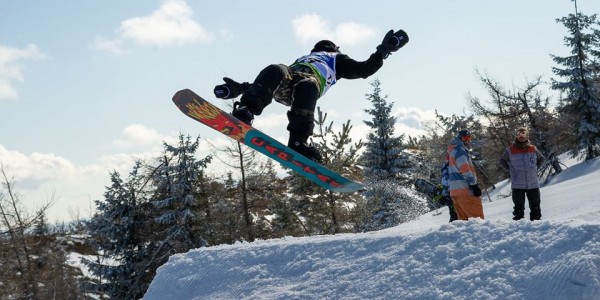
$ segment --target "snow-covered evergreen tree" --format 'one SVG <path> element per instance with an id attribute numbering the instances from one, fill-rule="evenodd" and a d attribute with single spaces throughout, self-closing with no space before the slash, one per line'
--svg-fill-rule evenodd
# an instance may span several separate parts
<path id="1" fill-rule="evenodd" d="M 581 13 L 575 13 L 556 20 L 562 23 L 569 31 L 570 35 L 565 37 L 565 45 L 571 48 L 571 55 L 563 57 L 553 55 L 553 60 L 562 67 L 554 67 L 553 72 L 563 79 L 552 80 L 552 87 L 564 93 L 565 97 L 562 102 L 560 109 L 562 113 L 578 117 L 578 123 L 575 127 L 575 133 L 579 140 L 579 144 L 572 152 L 573 156 L 581 155 L 583 150 L 586 150 L 586 160 L 592 159 L 600 155 L 600 91 L 598 86 L 592 83 L 600 77 L 600 24 L 596 19 L 597 15 L 587 16 Z"/>
<path id="2" fill-rule="evenodd" d="M 140 180 L 138 173 L 142 162 L 137 162 L 129 176 L 128 180 L 124 182 L 117 171 L 110 173 L 111 184 L 104 193 L 104 200 L 95 202 L 98 213 L 87 223 L 89 232 L 94 240 L 94 244 L 99 254 L 96 260 L 83 260 L 94 276 L 86 285 L 86 289 L 95 294 L 105 294 L 114 299 L 134 299 L 142 296 L 150 282 L 145 282 L 139 279 L 135 271 L 137 264 L 143 262 L 143 240 L 141 231 L 145 227 L 138 216 L 140 200 L 137 193 Z"/>
<path id="3" fill-rule="evenodd" d="M 196 192 L 196 181 L 203 176 L 204 169 L 211 160 L 211 155 L 200 160 L 195 157 L 199 142 L 199 137 L 193 142 L 190 137 L 180 134 L 178 145 L 174 146 L 164 143 L 164 154 L 161 163 L 154 173 L 154 179 L 155 191 L 152 202 L 161 213 L 154 221 L 164 226 L 164 240 L 168 245 L 169 250 L 176 253 L 183 252 L 201 245 L 201 237 L 197 236 L 193 229 L 194 216 L 193 207 L 197 205 Z"/>
<path id="4" fill-rule="evenodd" d="M 381 82 L 377 79 L 370 84 L 373 86 L 373 93 L 366 96 L 373 105 L 371 109 L 364 110 L 373 118 L 369 121 L 364 121 L 371 129 L 367 136 L 365 144 L 365 150 L 360 160 L 361 165 L 365 166 L 365 177 L 369 180 L 379 180 L 395 178 L 406 182 L 411 179 L 411 175 L 407 172 L 411 165 L 411 159 L 409 153 L 404 151 L 406 147 L 403 142 L 404 135 L 394 136 L 394 127 L 396 122 L 396 118 L 390 114 L 393 104 L 386 101 L 386 96 L 381 95 Z"/>
<path id="5" fill-rule="evenodd" d="M 411 192 L 414 176 L 418 167 L 416 158 L 406 150 L 407 146 L 403 143 L 404 135 L 394 136 L 394 127 L 397 119 L 391 114 L 392 104 L 387 102 L 386 97 L 381 95 L 381 84 L 379 80 L 375 80 L 372 84 L 374 93 L 366 95 L 373 105 L 371 109 L 364 110 L 373 118 L 369 121 L 363 122 L 371 128 L 365 143 L 366 148 L 361 158 L 361 163 L 365 168 L 365 182 L 368 186 L 367 191 L 363 193 L 364 199 L 356 206 L 355 213 L 358 220 L 356 229 L 360 231 L 373 230 L 394 226 L 404 221 L 412 219 L 415 213 L 420 214 L 426 212 L 426 201 L 415 193 Z M 424 210 L 412 208 L 419 207 L 422 202 Z"/>

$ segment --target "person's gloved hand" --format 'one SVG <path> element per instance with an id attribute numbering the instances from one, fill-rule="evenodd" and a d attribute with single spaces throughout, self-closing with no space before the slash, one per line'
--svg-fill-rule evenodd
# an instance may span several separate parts
<path id="1" fill-rule="evenodd" d="M 214 89 L 214 93 L 217 98 L 225 99 L 229 99 L 236 98 L 247 90 L 250 85 L 251 84 L 247 82 L 239 83 L 227 77 L 224 77 L 225 84 L 217 85 Z"/>
<path id="2" fill-rule="evenodd" d="M 479 184 L 474 184 L 476 185 L 470 185 L 469 187 L 473 193 L 474 196 L 478 197 L 482 195 L 482 192 L 478 185 Z"/>
<path id="3" fill-rule="evenodd" d="M 410 40 L 406 32 L 402 30 L 399 30 L 395 32 L 390 29 L 384 37 L 381 44 L 377 48 L 377 52 L 381 53 L 385 59 L 393 52 L 395 52 L 405 45 Z"/>

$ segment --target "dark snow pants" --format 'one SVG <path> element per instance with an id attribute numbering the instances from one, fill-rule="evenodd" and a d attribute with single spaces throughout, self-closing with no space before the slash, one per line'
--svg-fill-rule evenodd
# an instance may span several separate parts
<path id="1" fill-rule="evenodd" d="M 541 220 L 541 210 L 540 206 L 541 198 L 539 187 L 534 189 L 512 189 L 512 198 L 514 205 L 513 220 L 518 220 L 524 218 L 525 204 L 525 198 L 526 196 L 529 204 L 530 212 L 530 220 Z"/>
<path id="2" fill-rule="evenodd" d="M 282 64 L 272 64 L 263 69 L 258 75 L 250 87 L 242 96 L 240 100 L 243 106 L 247 106 L 252 113 L 256 115 L 260 115 L 265 107 L 271 103 L 273 98 L 278 102 L 291 107 L 287 115 L 289 121 L 287 130 L 303 139 L 306 139 L 313 134 L 314 124 L 314 112 L 316 108 L 316 103 L 320 96 L 320 90 L 318 80 L 310 69 L 306 70 L 291 68 Z"/>

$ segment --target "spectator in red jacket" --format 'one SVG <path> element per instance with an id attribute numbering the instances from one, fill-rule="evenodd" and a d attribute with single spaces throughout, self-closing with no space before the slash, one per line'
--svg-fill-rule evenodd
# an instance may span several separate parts
<path id="1" fill-rule="evenodd" d="M 528 199 L 530 211 L 530 220 L 540 220 L 542 215 L 540 206 L 541 200 L 539 178 L 538 180 L 537 168 L 544 162 L 544 157 L 540 151 L 533 145 L 529 142 L 529 132 L 527 128 L 522 127 L 516 130 L 516 136 L 513 144 L 505 149 L 504 153 L 500 158 L 499 163 L 510 172 L 510 176 L 512 192 L 512 198 L 514 205 L 513 216 L 513 220 L 519 220 L 524 218 L 525 206 L 525 196 Z"/>

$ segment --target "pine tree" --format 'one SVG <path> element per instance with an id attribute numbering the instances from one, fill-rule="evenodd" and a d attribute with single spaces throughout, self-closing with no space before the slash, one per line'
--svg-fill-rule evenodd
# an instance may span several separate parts
<path id="1" fill-rule="evenodd" d="M 368 180 L 380 180 L 396 178 L 408 183 L 412 176 L 405 171 L 411 167 L 411 159 L 409 154 L 403 151 L 407 148 L 403 143 L 404 135 L 394 136 L 394 127 L 396 122 L 396 118 L 390 114 L 393 104 L 386 101 L 387 97 L 381 96 L 381 84 L 379 80 L 375 80 L 371 85 L 373 86 L 373 93 L 367 96 L 373 107 L 364 111 L 372 116 L 372 120 L 363 122 L 371 128 L 365 143 L 366 148 L 361 158 L 361 165 L 365 165 L 365 175 Z"/>
<path id="2" fill-rule="evenodd" d="M 552 88 L 563 92 L 565 96 L 559 109 L 564 114 L 572 116 L 578 116 L 577 126 L 575 128 L 575 133 L 578 138 L 578 146 L 570 153 L 574 156 L 582 155 L 582 151 L 586 150 L 585 157 L 587 161 L 600 155 L 600 88 L 592 83 L 600 78 L 600 23 L 596 20 L 597 14 L 589 16 L 577 12 L 556 20 L 569 30 L 570 35 L 565 37 L 565 45 L 571 48 L 571 55 L 564 57 L 552 55 L 553 60 L 564 68 L 554 67 L 553 72 L 564 80 L 562 81 L 552 79 Z"/>
<path id="3" fill-rule="evenodd" d="M 394 127 L 397 119 L 391 114 L 393 104 L 386 101 L 387 97 L 381 96 L 381 84 L 379 80 L 375 80 L 372 84 L 374 93 L 366 95 L 373 105 L 372 109 L 364 110 L 373 117 L 371 121 L 364 121 L 372 130 L 367 137 L 366 148 L 361 158 L 361 164 L 365 166 L 365 182 L 367 186 L 367 191 L 363 193 L 364 199 L 356 206 L 355 213 L 358 223 L 355 228 L 360 231 L 380 229 L 396 225 L 426 211 L 419 208 L 413 210 L 413 207 L 426 207 L 426 201 L 415 193 L 410 192 L 417 167 L 415 156 L 406 151 L 407 146 L 403 143 L 404 135 L 394 136 Z"/>
<path id="4" fill-rule="evenodd" d="M 201 237 L 197 236 L 193 229 L 195 217 L 193 212 L 197 204 L 197 196 L 198 192 L 196 184 L 197 180 L 203 176 L 204 170 L 211 159 L 211 155 L 200 160 L 194 158 L 199 144 L 199 138 L 192 142 L 191 137 L 180 134 L 178 146 L 174 146 L 164 143 L 164 151 L 162 162 L 154 173 L 154 184 L 155 188 L 152 203 L 161 213 L 155 220 L 158 224 L 163 225 L 163 241 L 167 244 L 167 248 L 158 247 L 176 253 L 187 251 L 200 245 Z"/>
<path id="5" fill-rule="evenodd" d="M 140 204 L 143 200 L 138 195 L 141 180 L 139 173 L 141 166 L 141 162 L 137 161 L 127 181 L 123 181 L 119 173 L 115 171 L 110 174 L 111 185 L 106 188 L 103 201 L 96 201 L 97 214 L 88 223 L 88 228 L 99 254 L 95 260 L 83 260 L 95 277 L 86 284 L 87 290 L 96 294 L 106 294 L 115 299 L 137 298 L 142 297 L 149 284 L 139 279 L 137 268 L 145 260 L 143 249 L 145 242 L 141 231 L 145 228 L 140 217 Z"/>

